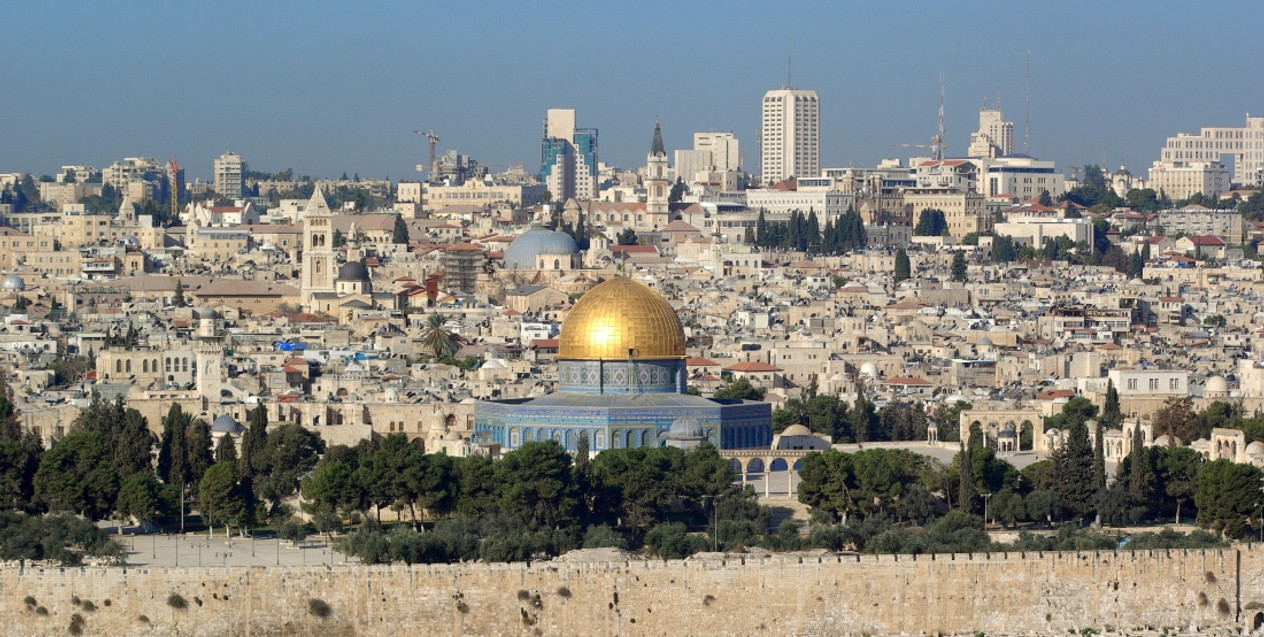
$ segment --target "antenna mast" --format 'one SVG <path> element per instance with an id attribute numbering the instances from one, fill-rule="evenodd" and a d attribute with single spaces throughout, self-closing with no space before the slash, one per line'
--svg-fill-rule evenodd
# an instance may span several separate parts
<path id="1" fill-rule="evenodd" d="M 940 82 L 940 98 L 938 116 L 938 124 L 937 133 L 933 141 L 933 152 L 937 161 L 943 161 L 945 153 L 944 109 L 945 98 L 943 73 L 941 73 L 939 78 Z"/>
<path id="2" fill-rule="evenodd" d="M 1030 109 L 1030 48 L 1027 53 L 1026 64 L 1026 88 L 1025 111 L 1024 151 L 1024 154 L 1029 154 Z"/>
<path id="3" fill-rule="evenodd" d="M 788 39 L 787 52 L 787 82 L 786 89 L 793 89 L 792 76 L 792 40 Z"/>

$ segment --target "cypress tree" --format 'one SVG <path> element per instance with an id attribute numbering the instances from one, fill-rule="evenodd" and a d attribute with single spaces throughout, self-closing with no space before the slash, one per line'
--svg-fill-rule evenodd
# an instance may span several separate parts
<path id="1" fill-rule="evenodd" d="M 909 279 L 911 275 L 911 267 L 909 258 L 904 248 L 900 248 L 897 252 L 895 257 L 894 272 L 894 282 L 897 283 Z"/>
<path id="2" fill-rule="evenodd" d="M 1094 463 L 1094 478 L 1097 490 L 1099 492 L 1105 490 L 1106 486 L 1106 476 L 1104 456 L 1104 431 L 1105 427 L 1103 423 L 1099 422 L 1095 428 Z"/>

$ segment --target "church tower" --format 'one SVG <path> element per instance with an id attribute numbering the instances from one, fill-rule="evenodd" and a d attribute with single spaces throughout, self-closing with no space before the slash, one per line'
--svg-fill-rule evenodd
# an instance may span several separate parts
<path id="1" fill-rule="evenodd" d="M 647 229 L 660 230 L 671 221 L 669 200 L 671 183 L 667 175 L 668 166 L 667 157 L 661 135 L 660 124 L 656 121 L 651 149 L 647 157 L 647 180 L 646 221 L 639 225 Z"/>
<path id="2" fill-rule="evenodd" d="M 334 278 L 335 279 L 332 223 L 333 215 L 319 187 L 316 187 L 303 215 L 304 225 L 301 282 L 301 301 L 306 311 L 313 311 L 312 299 L 315 294 L 335 292 Z"/>

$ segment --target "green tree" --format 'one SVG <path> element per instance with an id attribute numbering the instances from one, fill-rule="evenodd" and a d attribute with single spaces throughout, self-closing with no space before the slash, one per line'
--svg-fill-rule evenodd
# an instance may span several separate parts
<path id="1" fill-rule="evenodd" d="M 255 409 L 250 411 L 250 421 L 248 426 L 242 434 L 241 448 L 238 460 L 239 475 L 245 480 L 251 479 L 256 473 L 264 469 L 265 458 L 262 451 L 266 448 L 268 420 L 266 406 L 261 403 Z"/>
<path id="2" fill-rule="evenodd" d="M 907 252 L 901 247 L 897 252 L 895 257 L 894 274 L 894 282 L 897 283 L 909 279 L 911 275 L 911 267 L 909 258 Z"/>
<path id="3" fill-rule="evenodd" d="M 1059 505 L 1075 518 L 1080 518 L 1094 511 L 1093 499 L 1097 491 L 1098 481 L 1095 474 L 1093 449 L 1088 437 L 1087 426 L 1083 420 L 1076 420 L 1069 429 L 1064 443 L 1052 454 L 1053 468 L 1056 479 L 1054 489 Z"/>
<path id="4" fill-rule="evenodd" d="M 1015 246 L 1013 238 L 1007 235 L 1001 235 L 993 238 L 990 257 L 993 262 L 1000 263 L 1006 263 L 1014 261 L 1018 258 L 1018 252 Z"/>
<path id="5" fill-rule="evenodd" d="M 172 302 L 173 307 L 187 307 L 187 302 L 184 295 L 184 289 L 181 281 L 178 278 Z"/>
<path id="6" fill-rule="evenodd" d="M 235 462 L 218 462 L 207 469 L 199 484 L 198 495 L 199 510 L 212 528 L 217 524 L 225 526 L 227 536 L 230 523 L 239 522 L 246 512 L 246 500 L 238 484 L 237 466 Z"/>
<path id="7" fill-rule="evenodd" d="M 101 520 L 113 511 L 118 492 L 118 477 L 114 470 L 111 449 L 105 436 L 98 431 L 78 430 L 68 434 L 42 455 L 39 467 L 34 477 L 35 495 L 53 511 L 77 513 L 93 520 Z"/>
<path id="8" fill-rule="evenodd" d="M 669 203 L 678 203 L 682 201 L 684 196 L 688 191 L 688 187 L 682 178 L 678 177 L 671 189 L 668 199 Z"/>
<path id="9" fill-rule="evenodd" d="M 125 478 L 121 483 L 116 504 L 116 512 L 126 518 L 130 517 L 142 525 L 148 525 L 157 519 L 162 505 L 161 485 L 152 471 L 140 471 Z"/>
<path id="10" fill-rule="evenodd" d="M 336 512 L 363 509 L 367 500 L 365 491 L 357 478 L 355 469 L 344 461 L 327 459 L 315 468 L 312 475 L 302 479 L 301 491 L 303 498 L 312 503 L 313 512 Z"/>
<path id="11" fill-rule="evenodd" d="M 912 233 L 917 236 L 941 236 L 947 228 L 946 218 L 944 212 L 938 209 L 924 209 L 919 214 L 918 221 Z"/>
<path id="12" fill-rule="evenodd" d="M 394 214 L 394 225 L 392 235 L 392 243 L 397 244 L 407 244 L 409 241 L 409 233 L 407 225 L 399 214 Z"/>
<path id="13" fill-rule="evenodd" d="M 966 282 L 968 271 L 965 254 L 961 250 L 954 253 L 951 266 L 951 280 L 955 282 Z"/>
<path id="14" fill-rule="evenodd" d="M 1101 415 L 1101 424 L 1103 428 L 1117 429 L 1122 423 L 1123 417 L 1121 410 L 1118 391 L 1113 384 L 1113 380 L 1108 380 L 1108 384 Z"/>
<path id="15" fill-rule="evenodd" d="M 512 518 L 521 521 L 530 532 L 543 528 L 559 528 L 574 524 L 579 502 L 571 471 L 571 456 L 555 441 L 525 443 L 519 448 L 504 455 L 494 468 L 501 511 Z"/>
<path id="16" fill-rule="evenodd" d="M 728 385 L 719 389 L 714 392 L 714 397 L 721 399 L 735 399 L 754 400 L 758 401 L 763 400 L 766 392 L 764 388 L 753 386 L 745 376 L 737 379 Z"/>
<path id="17" fill-rule="evenodd" d="M 264 451 L 266 473 L 255 475 L 254 488 L 259 497 L 271 503 L 270 514 L 279 513 L 282 499 L 296 493 L 300 486 L 300 479 L 314 469 L 320 454 L 325 452 L 325 444 L 318 434 L 294 423 L 288 423 L 279 426 L 269 433 Z"/>
<path id="18" fill-rule="evenodd" d="M 616 244 L 626 246 L 637 245 L 638 239 L 636 232 L 631 228 L 629 227 L 620 232 L 617 236 L 616 240 Z"/>
<path id="19" fill-rule="evenodd" d="M 216 463 L 227 462 L 238 463 L 238 457 L 235 441 L 231 435 L 226 434 L 221 436 L 215 448 L 213 456 Z"/>
<path id="20" fill-rule="evenodd" d="M 6 433 L 0 433 L 0 510 L 17 510 L 33 513 L 39 512 L 43 508 L 35 496 L 35 476 L 45 449 L 38 435 L 29 431 L 19 437 L 16 431 Z M 8 428 L 0 424 L 0 430 Z M 13 424 L 16 430 L 16 420 Z"/>
<path id="21" fill-rule="evenodd" d="M 1038 199 L 1038 203 L 1043 206 L 1049 207 L 1053 204 L 1053 200 L 1048 190 L 1046 189 L 1041 191 Z"/>
<path id="22" fill-rule="evenodd" d="M 421 340 L 422 345 L 431 352 L 436 361 L 451 357 L 457 350 L 457 345 L 451 333 L 446 327 L 446 318 L 437 312 L 433 312 L 427 315 L 422 331 Z"/>
<path id="23" fill-rule="evenodd" d="M 1195 497 L 1198 484 L 1198 475 L 1203 463 L 1203 458 L 1198 452 L 1188 447 L 1157 448 L 1157 465 L 1159 473 L 1159 481 L 1163 488 L 1163 493 L 1176 504 L 1174 523 L 1181 524 L 1181 509 L 1184 503 L 1190 501 Z"/>
<path id="24" fill-rule="evenodd" d="M 1198 519 L 1199 525 L 1220 533 L 1226 538 L 1240 538 L 1247 529 L 1247 520 L 1259 505 L 1261 480 L 1264 476 L 1260 469 L 1248 464 L 1238 464 L 1226 459 L 1219 459 L 1203 466 L 1197 477 L 1197 487 L 1194 500 L 1199 512 Z"/>

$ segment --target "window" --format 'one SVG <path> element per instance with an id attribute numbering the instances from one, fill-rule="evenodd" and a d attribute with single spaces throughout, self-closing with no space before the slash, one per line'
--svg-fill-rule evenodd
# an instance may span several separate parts
<path id="1" fill-rule="evenodd" d="M 1131 390 L 1135 390 L 1138 388 L 1138 384 L 1137 379 L 1133 378 L 1127 379 L 1127 389 Z"/>
<path id="2" fill-rule="evenodd" d="M 1159 386 L 1159 382 L 1157 378 L 1153 378 L 1149 380 L 1149 389 L 1153 391 L 1154 390 L 1158 390 Z"/>
<path id="3" fill-rule="evenodd" d="M 1179 389 L 1179 378 L 1170 378 L 1169 381 L 1169 389 L 1174 391 Z"/>

